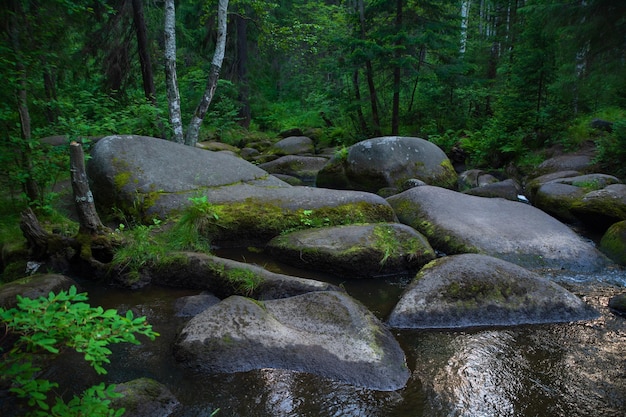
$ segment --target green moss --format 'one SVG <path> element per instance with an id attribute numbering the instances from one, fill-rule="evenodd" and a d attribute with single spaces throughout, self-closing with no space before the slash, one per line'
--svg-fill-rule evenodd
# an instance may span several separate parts
<path id="1" fill-rule="evenodd" d="M 626 221 L 622 221 L 612 225 L 603 236 L 600 242 L 600 250 L 615 262 L 621 265 L 626 265 Z"/>
<path id="2" fill-rule="evenodd" d="M 455 189 L 457 185 L 458 181 L 458 176 L 450 160 L 445 158 L 441 163 L 442 171 L 437 175 L 435 177 L 432 183 L 432 185 L 438 186 L 450 189 Z"/>
<path id="3" fill-rule="evenodd" d="M 474 305 L 481 304 L 487 302 L 507 302 L 511 297 L 522 296 L 526 291 L 513 283 L 484 281 L 478 280 L 469 280 L 467 281 L 455 281 L 443 288 L 441 294 L 444 299 L 453 303 L 469 304 Z"/>

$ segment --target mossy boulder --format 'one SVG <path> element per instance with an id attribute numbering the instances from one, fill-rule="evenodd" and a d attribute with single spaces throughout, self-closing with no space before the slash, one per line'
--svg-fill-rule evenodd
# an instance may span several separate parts
<path id="1" fill-rule="evenodd" d="M 356 225 L 308 229 L 280 235 L 271 240 L 267 246 L 271 254 L 282 262 L 301 268 L 327 272 L 347 278 L 366 278 L 414 272 L 420 267 L 435 258 L 435 253 L 425 237 L 410 227 L 402 224 L 392 223 Z"/>
<path id="2" fill-rule="evenodd" d="M 299 155 L 314 154 L 315 150 L 314 147 L 314 143 L 312 139 L 306 136 L 288 136 L 276 143 L 268 149 L 268 152 L 277 155 Z"/>
<path id="3" fill-rule="evenodd" d="M 583 198 L 573 204 L 572 211 L 576 217 L 586 224 L 597 230 L 605 230 L 612 224 L 622 220 L 626 220 L 626 184 L 611 184 L 600 189 L 588 192 Z"/>
<path id="4" fill-rule="evenodd" d="M 392 187 L 400 190 L 405 181 L 412 179 L 419 179 L 428 184 L 451 188 L 456 187 L 457 175 L 450 161 L 442 150 L 434 144 L 421 138 L 409 137 L 390 136 L 370 139 L 362 141 L 336 153 L 326 165 L 318 174 L 316 182 L 317 187 L 358 190 L 376 193 L 382 189 Z"/>
<path id="5" fill-rule="evenodd" d="M 176 342 L 174 350 L 176 359 L 186 365 L 200 371 L 212 373 L 233 373 L 265 368 L 283 369 L 311 373 L 327 378 L 374 390 L 393 391 L 403 388 L 407 382 L 410 374 L 403 351 L 388 329 L 364 306 L 344 293 L 336 292 L 316 292 L 278 300 L 259 302 L 240 296 L 230 297 L 192 318 L 183 329 Z"/>
<path id="6" fill-rule="evenodd" d="M 592 319 L 599 315 L 580 299 L 563 288 L 535 273 L 511 263 L 492 257 L 476 254 L 463 254 L 438 259 L 425 266 L 407 288 L 388 319 L 388 325 L 397 328 L 459 328 L 483 326 L 506 326 L 524 324 L 566 322 Z"/>
<path id="7" fill-rule="evenodd" d="M 395 211 L 401 223 L 407 224 L 426 236 L 433 248 L 447 254 L 478 253 L 489 255 L 530 268 L 548 268 L 565 269 L 573 271 L 596 271 L 603 268 L 609 263 L 608 259 L 591 244 L 580 237 L 564 224 L 540 210 L 527 204 L 496 198 L 487 198 L 472 196 L 438 187 L 423 186 L 410 189 L 387 199 Z"/>
<path id="8" fill-rule="evenodd" d="M 172 415 L 180 404 L 176 398 L 166 386 L 150 378 L 145 377 L 126 382 L 117 384 L 114 391 L 124 396 L 112 400 L 111 405 L 114 409 L 125 408 L 124 416 L 131 417 L 155 417 L 153 416 L 166 417 Z"/>
<path id="9" fill-rule="evenodd" d="M 344 291 L 340 288 L 324 282 L 281 274 L 271 272 L 259 266 L 205 254 L 192 252 L 182 252 L 144 272 L 150 276 L 150 281 L 154 284 L 171 287 L 205 290 L 221 298 L 225 298 L 232 295 L 239 295 L 248 296 L 263 300 L 289 297 L 315 291 Z"/>
<path id="10" fill-rule="evenodd" d="M 114 208 L 128 217 L 136 217 L 151 225 L 153 217 L 163 219 L 174 216 L 193 203 L 194 199 L 206 197 L 219 213 L 219 224 L 212 239 L 226 240 L 235 245 L 245 245 L 249 240 L 263 241 L 268 240 L 287 229 L 307 226 L 300 223 L 301 213 L 306 210 L 314 212 L 312 217 L 329 218 L 332 225 L 360 222 L 394 221 L 395 217 L 393 211 L 383 198 L 370 193 L 354 191 L 350 192 L 304 187 L 293 187 L 244 160 L 224 153 L 207 151 L 155 138 L 132 136 L 110 136 L 100 140 L 93 149 L 88 169 L 95 200 L 105 212 Z"/>
<path id="11" fill-rule="evenodd" d="M 58 274 L 40 274 L 22 278 L 0 286 L 0 306 L 4 308 L 14 308 L 17 304 L 16 295 L 33 299 L 43 296 L 47 297 L 50 292 L 58 292 L 62 290 L 68 290 L 73 285 L 78 287 L 78 284 L 72 279 L 64 275 Z"/>
<path id="12" fill-rule="evenodd" d="M 463 193 L 478 196 L 492 198 L 502 198 L 513 201 L 520 201 L 521 188 L 515 180 L 511 179 L 500 181 L 486 183 L 483 185 L 465 190 Z"/>
<path id="13" fill-rule="evenodd" d="M 602 237 L 599 247 L 602 252 L 615 262 L 626 267 L 626 221 L 620 221 L 609 227 Z"/>

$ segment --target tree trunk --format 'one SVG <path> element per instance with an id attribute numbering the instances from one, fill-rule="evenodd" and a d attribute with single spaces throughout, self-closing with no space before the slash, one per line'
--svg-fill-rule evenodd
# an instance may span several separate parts
<path id="1" fill-rule="evenodd" d="M 370 97 L 370 103 L 372 111 L 372 116 L 374 135 L 378 136 L 382 136 L 381 130 L 380 121 L 377 103 L 377 95 L 373 77 L 373 71 L 372 64 L 370 59 L 366 59 L 365 63 L 366 67 L 366 76 Z M 358 3 L 360 24 L 361 26 L 361 36 L 362 40 L 366 40 L 365 19 L 364 0 L 359 0 Z"/>
<path id="2" fill-rule="evenodd" d="M 227 18 L 228 0 L 219 0 L 218 9 L 218 32 L 215 50 L 205 91 L 201 100 L 196 109 L 188 127 L 185 139 L 185 144 L 194 147 L 198 140 L 199 130 L 204 117 L 213 98 L 217 85 L 221 68 L 225 53 L 226 40 Z"/>
<path id="3" fill-rule="evenodd" d="M 105 229 L 97 213 L 92 193 L 89 187 L 84 161 L 84 154 L 80 143 L 73 141 L 70 145 L 70 160 L 71 180 L 75 204 L 79 220 L 79 234 L 97 235 L 102 234 Z"/>
<path id="4" fill-rule="evenodd" d="M 178 143 L 184 143 L 183 129 L 182 122 L 180 104 L 180 98 L 177 81 L 176 66 L 176 44 L 175 21 L 175 9 L 174 0 L 165 0 L 165 27 L 164 31 L 165 49 L 165 65 L 166 87 L 168 100 L 169 118 L 173 134 L 173 140 Z"/>
<path id="5" fill-rule="evenodd" d="M 142 0 L 132 0 L 133 12 L 133 20 L 135 27 L 137 39 L 139 56 L 145 97 L 154 105 L 156 105 L 155 88 L 152 68 L 151 59 L 148 46 L 147 31 L 144 15 Z"/>
<path id="6" fill-rule="evenodd" d="M 355 69 L 353 73 L 352 80 L 354 88 L 355 98 L 356 104 L 356 108 L 358 123 L 361 132 L 365 134 L 368 132 L 367 124 L 365 120 L 361 106 L 361 96 L 359 84 L 359 70 Z"/>
<path id="7" fill-rule="evenodd" d="M 249 127 L 251 120 L 251 112 L 249 98 L 248 71 L 247 69 L 248 63 L 247 23 L 244 17 L 238 15 L 235 17 L 237 38 L 237 75 L 239 83 L 239 99 L 241 103 L 241 107 L 239 113 L 239 124 L 246 129 Z"/>
<path id="8" fill-rule="evenodd" d="M 393 88 L 392 109 L 391 132 L 392 135 L 398 135 L 399 133 L 400 92 L 401 76 L 401 65 L 400 61 L 401 57 L 401 51 L 400 46 L 403 44 L 400 38 L 395 41 L 395 47 L 394 57 L 396 61 L 394 65 L 393 76 Z M 402 30 L 402 22 L 403 0 L 396 0 L 396 35 L 400 34 Z"/>

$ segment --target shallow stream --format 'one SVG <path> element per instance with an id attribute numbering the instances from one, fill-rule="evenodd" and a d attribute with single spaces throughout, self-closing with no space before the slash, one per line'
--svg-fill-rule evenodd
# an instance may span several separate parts
<path id="1" fill-rule="evenodd" d="M 269 369 L 229 375 L 198 375 L 175 362 L 172 353 L 173 342 L 185 319 L 174 317 L 173 304 L 178 297 L 197 294 L 197 291 L 162 288 L 148 288 L 133 292 L 103 287 L 89 282 L 81 282 L 91 298 L 89 303 L 123 311 L 129 308 L 146 317 L 161 335 L 155 342 L 145 341 L 139 346 L 116 346 L 107 377 L 108 382 L 119 383 L 143 376 L 154 378 L 167 386 L 182 404 L 175 415 L 179 417 L 203 417 L 220 407 L 219 416 L 263 417 L 290 416 L 436 417 L 465 416 L 469 417 L 490 416 L 585 416 L 626 417 L 626 318 L 614 315 L 607 307 L 609 297 L 626 291 L 626 271 L 613 269 L 601 274 L 568 276 L 547 272 L 548 276 L 581 297 L 599 311 L 600 317 L 593 321 L 561 324 L 478 329 L 461 331 L 394 331 L 406 353 L 412 376 L 405 389 L 394 392 L 379 392 L 355 387 L 308 374 Z M 349 294 L 363 303 L 384 321 L 409 278 L 337 281 L 325 276 L 298 271 L 278 264 L 254 252 L 224 251 L 217 255 L 259 264 L 273 271 L 316 279 L 323 279 L 343 286 Z M 51 371 L 50 378 L 64 380 L 76 388 L 96 383 L 100 379 L 84 365 L 79 357 L 70 358 Z"/>

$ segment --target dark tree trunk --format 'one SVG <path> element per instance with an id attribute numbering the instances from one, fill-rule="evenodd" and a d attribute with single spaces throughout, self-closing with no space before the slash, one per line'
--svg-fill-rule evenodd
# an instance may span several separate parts
<path id="1" fill-rule="evenodd" d="M 396 62 L 394 66 L 393 77 L 393 96 L 392 109 L 391 132 L 392 135 L 398 135 L 399 131 L 399 113 L 400 93 L 401 71 L 401 66 L 400 62 L 401 54 L 400 47 L 402 43 L 401 39 L 397 39 L 395 43 L 396 47 L 395 56 Z M 396 5 L 396 34 L 400 33 L 402 29 L 402 22 L 403 0 L 397 0 Z"/>
<path id="2" fill-rule="evenodd" d="M 239 99 L 241 103 L 241 107 L 239 111 L 239 124 L 246 129 L 249 127 L 251 120 L 251 112 L 249 98 L 248 71 L 247 72 L 248 60 L 247 25 L 247 21 L 244 17 L 237 15 L 235 19 L 237 38 L 237 75 L 239 83 Z"/>
<path id="3" fill-rule="evenodd" d="M 372 111 L 373 133 L 377 136 L 382 136 L 381 130 L 380 121 L 377 103 L 377 95 L 373 77 L 373 71 L 371 59 L 366 59 L 365 63 L 366 69 L 366 76 L 370 97 L 370 103 Z M 366 39 L 365 18 L 365 13 L 363 0 L 359 0 L 358 4 L 361 29 L 361 37 L 364 41 Z"/>
<path id="4" fill-rule="evenodd" d="M 138 47 L 138 51 L 140 62 L 145 97 L 154 105 L 156 104 L 154 78 L 148 44 L 146 23 L 145 22 L 142 0 L 132 0 L 133 12 L 133 20 L 136 32 Z"/>
<path id="5" fill-rule="evenodd" d="M 358 122 L 359 126 L 362 133 L 367 133 L 368 131 L 367 124 L 365 120 L 361 106 L 361 96 L 359 84 L 359 70 L 355 68 L 352 79 L 355 92 L 355 100 L 357 104 L 357 109 L 356 107 Z"/>

